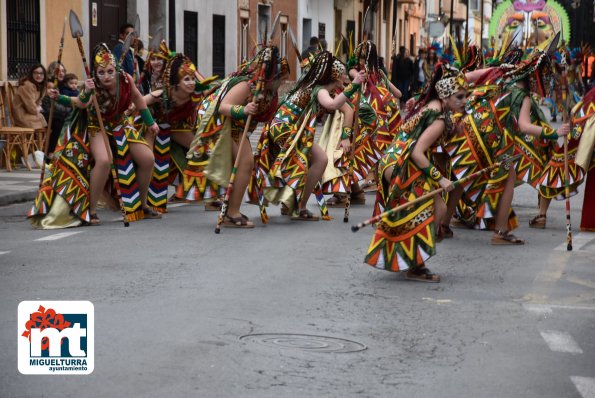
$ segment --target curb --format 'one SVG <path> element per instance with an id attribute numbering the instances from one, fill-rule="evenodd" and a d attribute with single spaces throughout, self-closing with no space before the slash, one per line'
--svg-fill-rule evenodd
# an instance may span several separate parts
<path id="1" fill-rule="evenodd" d="M 0 195 L 0 206 L 4 206 L 12 204 L 33 201 L 36 197 L 37 193 L 37 189 L 33 189 L 35 190 L 17 192 Z"/>

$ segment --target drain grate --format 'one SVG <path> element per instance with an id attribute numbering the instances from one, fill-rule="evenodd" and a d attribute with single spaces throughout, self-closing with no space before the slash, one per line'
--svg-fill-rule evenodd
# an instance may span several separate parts
<path id="1" fill-rule="evenodd" d="M 240 340 L 256 343 L 271 347 L 301 350 L 310 352 L 333 353 L 348 353 L 366 350 L 366 346 L 360 343 L 346 339 L 324 336 L 302 334 L 282 333 L 267 333 L 265 334 L 252 334 L 241 336 Z"/>

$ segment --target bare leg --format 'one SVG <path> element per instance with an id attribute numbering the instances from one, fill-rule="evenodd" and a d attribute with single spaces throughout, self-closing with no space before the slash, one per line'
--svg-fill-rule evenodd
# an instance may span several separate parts
<path id="1" fill-rule="evenodd" d="M 549 208 L 549 206 L 551 202 L 551 198 L 546 198 L 540 195 L 539 202 L 539 214 L 544 216 L 546 215 Z"/>
<path id="2" fill-rule="evenodd" d="M 328 161 L 326 154 L 318 144 L 314 143 L 312 147 L 312 152 L 311 161 L 307 173 L 305 185 L 299 205 L 299 209 L 300 211 L 305 209 L 309 198 L 316 184 L 321 178 L 327 165 Z"/>
<path id="3" fill-rule="evenodd" d="M 448 200 L 446 206 L 444 217 L 439 220 L 441 220 L 441 224 L 445 225 L 449 225 L 456 209 L 456 207 L 459 202 L 461 198 L 463 193 L 463 189 L 461 186 L 457 185 L 453 190 L 449 192 Z"/>
<path id="4" fill-rule="evenodd" d="M 172 140 L 186 149 L 189 149 L 192 141 L 194 137 L 193 133 L 188 131 L 183 131 L 185 132 L 179 132 L 173 133 L 171 134 Z"/>
<path id="5" fill-rule="evenodd" d="M 139 190 L 142 207 L 147 209 L 147 199 L 148 189 L 152 175 L 154 164 L 154 156 L 152 150 L 144 144 L 130 142 L 129 144 L 131 155 L 136 166 L 136 175 L 139 186 Z"/>
<path id="6" fill-rule="evenodd" d="M 240 157 L 233 188 L 230 196 L 228 212 L 228 216 L 235 218 L 241 216 L 240 211 L 241 203 L 245 192 L 251 177 L 251 172 L 254 166 L 254 161 L 251 146 L 247 140 L 242 147 L 242 152 L 238 153 L 239 147 L 240 146 L 234 143 L 233 147 L 234 161 L 238 156 Z"/>
<path id="7" fill-rule="evenodd" d="M 90 135 L 90 145 L 91 153 L 94 159 L 95 163 L 90 176 L 90 213 L 95 215 L 97 210 L 96 207 L 102 192 L 108 179 L 111 164 L 109 156 L 107 152 L 106 142 L 107 138 L 104 133 L 97 132 L 94 136 Z"/>
<path id="8" fill-rule="evenodd" d="M 515 170 L 511 167 L 509 175 L 507 179 L 504 183 L 504 190 L 502 194 L 497 207 L 495 223 L 495 231 L 508 231 L 508 219 L 513 197 L 516 174 Z"/>

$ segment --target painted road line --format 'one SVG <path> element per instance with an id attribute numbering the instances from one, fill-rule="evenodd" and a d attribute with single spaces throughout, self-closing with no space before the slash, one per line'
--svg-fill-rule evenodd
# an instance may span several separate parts
<path id="1" fill-rule="evenodd" d="M 551 350 L 555 352 L 570 353 L 577 354 L 581 354 L 584 352 L 582 350 L 574 340 L 568 333 L 564 332 L 550 330 L 539 332 Z"/>
<path id="2" fill-rule="evenodd" d="M 10 253 L 10 251 L 0 251 L 0 255 L 2 255 Z"/>
<path id="3" fill-rule="evenodd" d="M 57 240 L 71 236 L 77 234 L 84 232 L 85 231 L 74 231 L 72 232 L 64 232 L 52 235 L 46 236 L 42 238 L 37 239 L 34 241 L 52 241 Z"/>
<path id="4" fill-rule="evenodd" d="M 172 203 L 167 205 L 168 208 L 174 208 L 188 205 L 188 203 Z"/>
<path id="5" fill-rule="evenodd" d="M 580 306 L 574 305 L 552 304 L 536 304 L 524 303 L 523 308 L 527 311 L 532 312 L 538 314 L 548 314 L 552 313 L 554 309 L 574 310 L 578 310 L 595 311 L 595 306 Z"/>
<path id="6" fill-rule="evenodd" d="M 595 239 L 595 237 L 591 234 L 578 233 L 572 237 L 572 242 L 573 250 L 581 250 L 582 247 L 586 245 L 591 241 Z M 559 245 L 553 250 L 560 251 L 567 251 L 567 243 L 563 243 Z"/>
<path id="7" fill-rule="evenodd" d="M 576 376 L 571 376 L 571 379 L 577 389 L 583 398 L 595 398 L 595 378 L 584 377 Z"/>
<path id="8" fill-rule="evenodd" d="M 542 304 L 529 304 L 525 303 L 524 305 L 523 303 L 523 308 L 527 311 L 535 313 L 541 315 L 549 314 L 553 312 L 552 308 L 550 305 Z"/>
<path id="9" fill-rule="evenodd" d="M 545 266 L 539 274 L 535 278 L 532 284 L 532 290 L 523 297 L 524 301 L 534 304 L 546 304 L 548 300 L 549 294 L 555 285 L 560 279 L 568 263 L 569 256 L 564 253 L 557 252 L 553 252 L 549 257 Z"/>

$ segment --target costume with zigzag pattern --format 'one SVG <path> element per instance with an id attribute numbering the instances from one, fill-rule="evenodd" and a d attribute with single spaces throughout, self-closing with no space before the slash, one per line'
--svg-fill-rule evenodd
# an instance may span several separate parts
<path id="1" fill-rule="evenodd" d="M 228 77 L 216 91 L 201 103 L 198 110 L 197 130 L 187 155 L 188 162 L 183 172 L 183 182 L 177 186 L 176 198 L 194 201 L 209 200 L 214 200 L 223 195 L 228 184 L 231 173 L 232 159 L 232 145 L 231 140 L 238 144 L 247 120 L 240 120 L 220 114 L 218 108 L 227 93 L 237 84 L 241 82 L 249 82 L 251 91 L 254 96 L 256 89 L 256 84 L 250 80 L 250 76 L 239 76 L 235 77 Z M 264 90 L 260 93 L 264 96 L 258 103 L 258 111 L 252 118 L 249 132 L 253 131 L 259 122 L 269 121 L 277 104 L 277 91 Z"/>
<path id="2" fill-rule="evenodd" d="M 595 124 L 595 88 L 592 88 L 583 98 L 573 110 L 571 121 L 574 128 L 573 133 L 573 137 L 579 139 L 579 143 L 575 160 L 578 166 L 587 174 L 585 186 L 580 228 L 584 231 L 595 231 Z"/>
<path id="3" fill-rule="evenodd" d="M 54 161 L 46 170 L 46 177 L 27 216 L 34 227 L 42 229 L 53 229 L 77 226 L 84 222 L 90 222 L 89 203 L 89 184 L 91 165 L 91 157 L 87 127 L 87 111 L 75 108 L 65 122 L 54 153 Z"/>
<path id="4" fill-rule="evenodd" d="M 116 167 L 123 203 L 129 221 L 136 221 L 144 218 L 144 213 L 141 207 L 139 185 L 136 176 L 135 167 L 128 143 L 137 143 L 147 145 L 140 132 L 134 127 L 132 118 L 128 117 L 125 113 L 132 103 L 131 94 L 131 83 L 125 73 L 121 70 L 119 84 L 120 90 L 117 102 L 107 111 L 102 111 L 102 117 L 105 130 L 108 137 L 113 156 L 113 160 Z M 101 134 L 97 116 L 93 108 L 89 108 L 89 134 Z"/>
<path id="5" fill-rule="evenodd" d="M 378 224 L 364 262 L 377 268 L 395 272 L 423 266 L 426 260 L 435 254 L 434 198 L 429 199 L 385 217 Z M 378 186 L 374 215 L 413 200 L 438 187 L 436 182 L 427 177 L 410 157 L 422 133 L 436 120 L 444 118 L 444 114 L 434 109 L 426 108 L 401 125 L 399 134 L 380 160 L 377 181 L 383 181 Z M 391 179 L 388 185 L 383 178 L 384 173 L 389 167 L 393 167 Z M 429 148 L 426 155 L 429 159 L 433 147 L 440 144 L 443 136 Z"/>
<path id="6" fill-rule="evenodd" d="M 173 184 L 177 176 L 181 174 L 187 165 L 186 154 L 188 148 L 184 148 L 172 139 L 172 134 L 183 132 L 194 132 L 196 127 L 197 111 L 202 95 L 194 94 L 189 101 L 173 108 L 164 90 L 159 99 L 152 107 L 153 116 L 160 129 L 155 139 L 153 151 L 155 159 L 155 166 L 153 170 L 147 198 L 148 204 L 157 211 L 163 213 L 167 212 L 167 196 L 168 186 Z"/>
<path id="7" fill-rule="evenodd" d="M 360 106 L 358 117 L 359 129 L 356 139 L 352 182 L 350 182 L 348 173 L 351 155 L 344 153 L 342 149 L 335 149 L 340 141 L 341 125 L 332 132 L 333 122 L 341 111 L 335 111 L 334 117 L 328 117 L 318 143 L 327 154 L 329 161 L 322 178 L 322 189 L 325 194 L 350 192 L 350 185 L 359 182 L 365 178 L 381 157 L 381 153 L 377 148 L 375 141 L 378 124 L 377 114 L 364 97 Z M 359 97 L 359 93 L 353 101 L 347 103 L 354 108 L 354 103 Z"/>
<path id="8" fill-rule="evenodd" d="M 595 115 L 595 89 L 593 89 L 581 100 L 577 103 L 572 112 L 571 119 L 572 132 L 568 144 L 568 153 L 569 181 L 571 196 L 577 192 L 578 187 L 583 181 L 588 171 L 595 166 L 595 154 L 592 155 L 590 164 L 585 170 L 575 163 L 580 143 L 583 135 L 587 141 L 590 137 L 589 132 L 582 134 L 591 128 L 592 124 L 586 122 Z M 559 200 L 565 199 L 564 156 L 564 150 L 563 146 L 556 143 L 551 155 L 551 157 L 545 166 L 540 179 L 539 193 L 546 198 L 555 198 Z"/>
<path id="9" fill-rule="evenodd" d="M 316 86 L 312 88 L 299 89 L 281 103 L 268 127 L 264 129 L 257 146 L 255 157 L 255 171 L 249 184 L 251 192 L 258 192 L 262 190 L 267 201 L 276 204 L 283 202 L 290 210 L 297 209 L 303 193 L 315 132 L 317 115 L 321 107 L 317 100 L 317 95 L 322 87 Z"/>
<path id="10" fill-rule="evenodd" d="M 387 149 L 392 142 L 399 131 L 398 129 L 401 122 L 401 116 L 397 101 L 394 96 L 390 93 L 388 79 L 381 70 L 376 72 L 369 74 L 365 83 L 366 90 L 364 95 L 367 101 L 372 107 L 376 113 L 378 120 L 378 125 L 375 138 L 375 145 L 378 151 L 382 153 Z M 359 70 L 361 66 L 357 65 L 354 69 Z"/>
<path id="11" fill-rule="evenodd" d="M 520 111 L 522 102 L 527 92 L 515 86 L 511 86 L 506 91 L 499 93 L 493 98 L 491 90 L 486 90 L 482 95 L 478 89 L 474 92 L 476 96 L 471 104 L 472 111 L 462 118 L 461 126 L 450 139 L 445 148 L 451 157 L 452 171 L 454 178 L 461 179 L 493 164 L 513 156 L 517 150 L 515 145 L 521 142 L 522 138 L 517 138 L 518 131 L 516 119 Z M 464 202 L 476 208 L 476 222 L 480 229 L 493 229 L 494 218 L 499 201 L 504 189 L 504 184 L 509 174 L 509 164 L 504 165 L 463 184 L 464 194 Z M 530 163 L 537 158 L 541 155 L 531 156 L 531 153 L 524 153 L 526 161 L 521 171 L 525 173 L 530 166 L 539 166 L 540 162 Z M 508 223 L 508 229 L 512 230 L 518 226 L 518 219 L 511 208 Z M 537 176 L 537 171 L 526 175 Z"/>
<path id="12" fill-rule="evenodd" d="M 41 219 L 50 212 L 55 202 L 55 193 L 65 199 L 69 209 L 56 204 L 59 215 L 54 214 L 48 219 L 35 221 L 40 228 L 60 228 L 73 225 L 72 219 L 65 224 L 70 212 L 84 222 L 90 222 L 89 207 L 89 181 L 91 166 L 91 154 L 89 144 L 89 135 L 101 134 L 97 117 L 92 107 L 86 110 L 74 111 L 71 117 L 62 130 L 60 150 L 52 167 L 53 172 L 38 194 L 36 201 L 28 216 Z M 146 144 L 125 113 L 131 103 L 131 87 L 125 74 L 121 72 L 120 77 L 118 102 L 108 111 L 101 114 L 112 151 L 125 210 L 129 221 L 135 221 L 144 218 L 134 165 L 128 143 L 133 142 Z M 50 194 L 50 189 L 55 192 Z"/>

